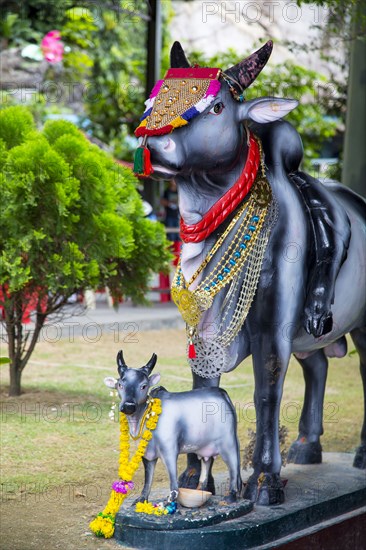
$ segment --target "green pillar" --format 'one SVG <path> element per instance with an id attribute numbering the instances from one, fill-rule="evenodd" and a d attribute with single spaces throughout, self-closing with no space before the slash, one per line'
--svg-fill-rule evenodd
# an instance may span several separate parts
<path id="1" fill-rule="evenodd" d="M 365 35 L 352 41 L 350 56 L 350 69 L 348 86 L 346 128 L 344 146 L 344 158 L 342 176 L 342 182 L 349 187 L 361 195 L 366 196 L 366 42 Z M 365 23 L 366 12 L 362 17 L 355 17 L 354 22 L 354 34 L 359 34 L 359 24 L 361 20 L 364 25 Z"/>

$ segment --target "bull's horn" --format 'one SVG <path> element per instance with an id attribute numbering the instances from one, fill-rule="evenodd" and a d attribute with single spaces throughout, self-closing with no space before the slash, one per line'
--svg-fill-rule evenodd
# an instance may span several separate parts
<path id="1" fill-rule="evenodd" d="M 171 49 L 170 56 L 170 60 L 171 68 L 188 68 L 191 66 L 190 65 L 186 57 L 183 49 L 181 45 L 178 41 L 175 41 Z"/>
<path id="2" fill-rule="evenodd" d="M 229 76 L 230 84 L 241 94 L 243 90 L 249 87 L 249 86 L 257 77 L 266 64 L 271 54 L 273 47 L 273 43 L 271 40 L 247 58 L 225 71 L 225 75 Z M 239 88 L 238 84 L 240 85 L 241 89 Z"/>
<path id="3" fill-rule="evenodd" d="M 152 355 L 152 356 L 146 365 L 139 370 L 143 370 L 146 374 L 148 376 L 150 375 L 152 371 L 155 366 L 157 360 L 157 356 L 154 352 Z"/>
<path id="4" fill-rule="evenodd" d="M 117 355 L 117 360 L 118 372 L 120 376 L 121 378 L 123 373 L 127 368 L 128 368 L 124 360 L 122 350 L 120 350 Z"/>

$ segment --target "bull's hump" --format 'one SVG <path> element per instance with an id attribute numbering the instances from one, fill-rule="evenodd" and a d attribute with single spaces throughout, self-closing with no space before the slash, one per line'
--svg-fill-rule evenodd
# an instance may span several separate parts
<path id="1" fill-rule="evenodd" d="M 303 157 L 303 146 L 301 138 L 297 130 L 287 121 L 281 120 L 265 124 L 261 124 L 251 123 L 250 127 L 257 136 L 261 139 L 264 151 L 266 164 L 271 171 L 276 167 L 282 167 L 287 173 L 298 170 Z"/>

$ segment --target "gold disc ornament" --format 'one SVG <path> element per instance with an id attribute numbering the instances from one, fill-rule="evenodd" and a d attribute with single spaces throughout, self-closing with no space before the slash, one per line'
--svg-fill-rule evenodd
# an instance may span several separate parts
<path id="1" fill-rule="evenodd" d="M 177 306 L 179 310 L 184 321 L 188 324 L 192 326 L 196 326 L 199 322 L 201 317 L 201 311 L 197 300 L 195 296 L 192 292 L 187 289 L 177 288 L 176 287 L 171 290 L 172 299 Z"/>

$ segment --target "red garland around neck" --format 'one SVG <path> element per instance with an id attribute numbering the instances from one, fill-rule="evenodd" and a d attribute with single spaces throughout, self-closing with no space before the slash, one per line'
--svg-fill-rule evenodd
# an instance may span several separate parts
<path id="1" fill-rule="evenodd" d="M 238 179 L 234 184 L 207 212 L 198 223 L 190 225 L 185 224 L 182 217 L 180 223 L 180 234 L 182 241 L 197 243 L 204 240 L 225 221 L 225 220 L 237 207 L 243 200 L 249 192 L 255 180 L 260 162 L 260 153 L 258 144 L 253 135 L 251 133 L 246 163 L 242 172 Z"/>

